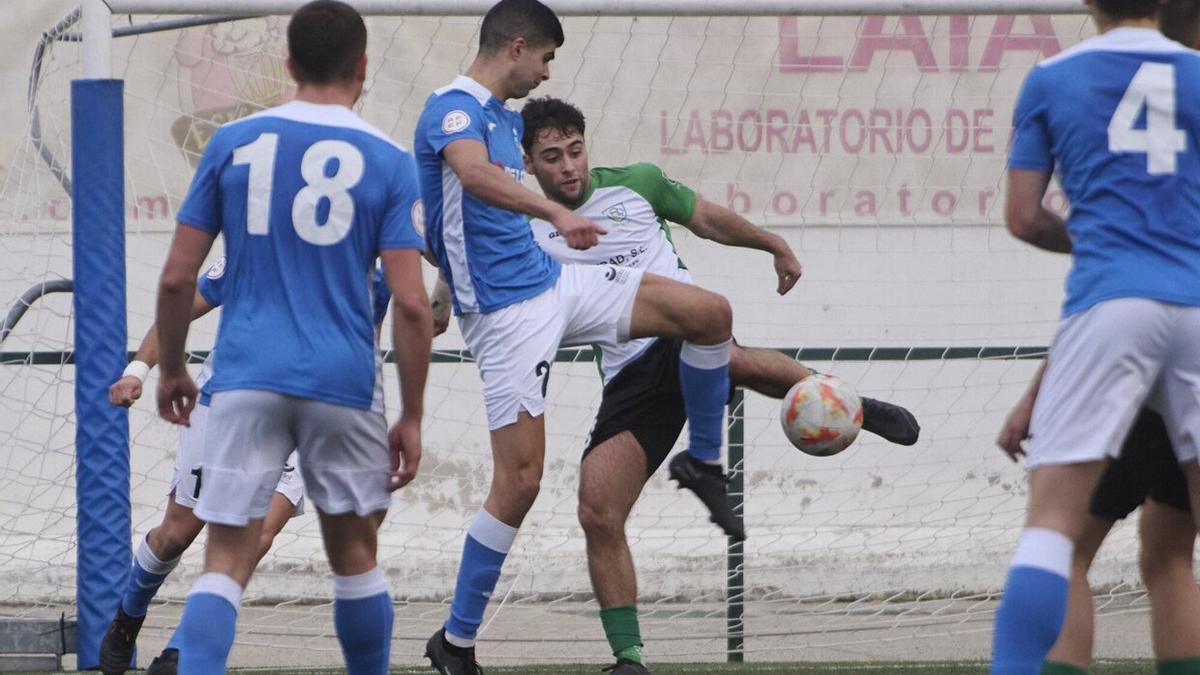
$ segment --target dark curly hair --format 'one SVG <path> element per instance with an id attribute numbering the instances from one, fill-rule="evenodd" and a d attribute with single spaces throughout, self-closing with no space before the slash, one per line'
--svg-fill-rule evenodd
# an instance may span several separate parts
<path id="1" fill-rule="evenodd" d="M 575 106 L 561 99 L 550 97 L 544 97 L 528 100 L 521 112 L 524 122 L 524 133 L 522 139 L 522 145 L 526 153 L 530 153 L 534 142 L 544 130 L 555 130 L 565 135 L 571 133 L 585 134 L 586 122 L 583 113 Z"/>
<path id="2" fill-rule="evenodd" d="M 522 36 L 531 47 L 540 47 L 550 43 L 560 47 L 564 41 L 564 35 L 560 21 L 553 11 L 538 0 L 501 0 L 485 14 L 480 31 L 480 52 L 484 54 L 494 54 L 505 48 L 513 40 Z"/>
<path id="3" fill-rule="evenodd" d="M 1200 0 L 1169 0 L 1162 8 L 1159 20 L 1161 30 L 1167 37 L 1180 43 L 1189 48 L 1195 48 L 1200 40 Z"/>
<path id="4" fill-rule="evenodd" d="M 366 51 L 367 34 L 364 22 L 359 13 L 350 5 L 334 0 L 315 0 L 299 8 L 291 18 L 287 28 L 288 50 L 295 68 L 297 81 L 301 83 L 324 84 L 347 80 L 353 77 L 359 60 Z"/>
<path id="5" fill-rule="evenodd" d="M 1097 7 L 1110 18 L 1116 20 L 1144 18 L 1151 18 L 1157 16 L 1165 4 L 1163 0 L 1096 0 Z"/>

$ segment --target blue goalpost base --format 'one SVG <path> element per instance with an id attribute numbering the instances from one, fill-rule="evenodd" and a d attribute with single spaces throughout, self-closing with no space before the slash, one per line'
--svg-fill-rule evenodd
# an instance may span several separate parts
<path id="1" fill-rule="evenodd" d="M 124 193 L 123 81 L 111 79 L 80 79 L 71 83 L 73 202 L 72 242 L 73 258 L 76 381 L 75 392 L 76 430 L 77 588 L 77 648 L 79 669 L 98 669 L 100 642 L 117 606 L 131 560 L 128 411 L 110 404 L 106 393 L 110 384 L 119 378 L 127 362 Z"/>

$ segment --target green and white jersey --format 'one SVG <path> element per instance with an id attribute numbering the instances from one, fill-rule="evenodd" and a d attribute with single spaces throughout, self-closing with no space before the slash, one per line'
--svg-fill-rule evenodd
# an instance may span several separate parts
<path id="1" fill-rule="evenodd" d="M 565 264 L 615 265 L 634 268 L 691 284 L 691 276 L 676 253 L 667 222 L 685 223 L 691 220 L 696 204 L 696 195 L 691 189 L 668 178 L 659 167 L 646 162 L 624 167 L 591 169 L 588 189 L 574 210 L 604 227 L 608 233 L 600 237 L 597 245 L 587 250 L 572 250 L 548 221 L 533 218 L 531 225 L 537 243 L 554 258 Z M 596 345 L 601 351 L 601 373 L 606 384 L 622 367 L 641 354 L 655 338 L 644 338 L 617 345 Z"/>

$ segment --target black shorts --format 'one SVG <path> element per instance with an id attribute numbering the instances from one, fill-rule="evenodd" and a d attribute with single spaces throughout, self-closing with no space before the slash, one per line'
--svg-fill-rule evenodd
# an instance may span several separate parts
<path id="1" fill-rule="evenodd" d="M 679 378 L 679 356 L 682 343 L 678 340 L 659 338 L 636 359 L 630 362 L 605 386 L 596 419 L 584 456 L 600 444 L 625 431 L 630 431 L 646 453 L 647 475 L 653 474 L 666 458 L 675 444 L 687 418 Z"/>
<path id="2" fill-rule="evenodd" d="M 1122 447 L 1119 457 L 1111 461 L 1093 494 L 1089 510 L 1094 515 L 1105 520 L 1121 520 L 1140 506 L 1147 497 L 1173 508 L 1190 512 L 1189 499 L 1185 476 L 1176 459 L 1161 415 L 1144 408 L 1135 421 Z"/>

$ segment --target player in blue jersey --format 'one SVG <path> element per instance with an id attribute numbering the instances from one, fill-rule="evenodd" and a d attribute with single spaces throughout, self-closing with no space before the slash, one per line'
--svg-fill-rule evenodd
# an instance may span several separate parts
<path id="1" fill-rule="evenodd" d="M 1197 529 L 1192 519 L 1186 479 L 1176 459 L 1162 416 L 1144 408 L 1136 419 L 1120 451 L 1120 455 L 1109 462 L 1091 499 L 1085 524 L 1074 544 L 1067 612 L 1060 635 L 1047 656 L 1040 675 L 1086 675 L 1092 659 L 1094 620 L 1093 598 L 1087 575 L 1096 554 L 1116 521 L 1124 519 L 1140 506 L 1139 534 L 1141 542 L 1140 573 L 1150 597 L 1151 632 L 1158 673 L 1170 675 L 1194 675 L 1200 672 L 1200 627 L 1193 618 L 1200 615 L 1200 590 L 1193 575 L 1193 549 Z M 1045 368 L 1044 362 L 1025 395 L 1009 414 L 997 443 L 1013 461 L 1025 454 L 1021 443 L 1027 439 L 1031 414 Z"/>
<path id="2" fill-rule="evenodd" d="M 495 471 L 490 492 L 468 529 L 450 619 L 427 643 L 427 652 L 436 669 L 451 674 L 478 672 L 473 641 L 512 540 L 538 493 L 544 458 L 544 400 L 555 352 L 561 345 L 622 342 L 635 337 L 658 336 L 682 339 L 679 379 L 689 422 L 689 452 L 672 465 L 672 477 L 698 494 L 716 521 L 734 539 L 745 537 L 727 500 L 721 457 L 724 405 L 728 393 L 732 314 L 726 299 L 694 286 L 619 266 L 559 265 L 536 244 L 525 214 L 548 221 L 572 248 L 584 249 L 596 244 L 606 230 L 565 206 L 523 188 L 522 119 L 505 101 L 523 97 L 549 76 L 549 64 L 564 38 L 555 13 L 536 0 L 503 0 L 491 8 L 482 22 L 479 53 L 465 74 L 431 95 L 417 124 L 415 145 L 428 221 L 427 242 L 452 291 L 453 304 L 465 340 L 478 365 L 483 382 Z"/>
<path id="3" fill-rule="evenodd" d="M 376 559 L 378 516 L 390 505 L 390 492 L 414 478 L 421 455 L 420 424 L 432 326 L 421 274 L 420 202 L 412 156 L 350 110 L 361 93 L 366 71 L 366 29 L 361 17 L 349 5 L 331 0 L 316 0 L 301 7 L 288 23 L 288 70 L 297 83 L 296 100 L 220 127 L 207 145 L 184 203 L 160 284 L 157 318 L 161 355 L 158 403 L 161 417 L 186 425 L 198 391 L 185 370 L 183 356 L 196 272 L 218 233 L 224 236 L 227 261 L 225 297 L 216 347 L 220 362 L 204 388 L 211 401 L 205 448 L 205 485 L 194 513 L 210 524 L 204 572 L 191 588 L 179 627 L 180 673 L 222 673 L 234 637 L 237 607 L 254 565 L 254 548 L 272 489 L 292 448 L 297 448 L 309 498 L 317 509 L 334 579 L 334 622 L 348 673 L 383 674 L 388 670 L 393 611 L 386 578 Z M 370 274 L 378 256 L 394 298 L 393 339 L 400 380 L 402 411 L 389 435 L 383 413 L 382 379 L 372 323 Z"/>
<path id="4" fill-rule="evenodd" d="M 1200 438 L 1200 415 L 1196 414 L 1200 385 L 1200 249 L 1200 92 L 1187 84 L 1200 81 L 1200 55 L 1161 35 L 1156 26 L 1160 0 L 1089 0 L 1089 7 L 1101 34 L 1037 65 L 1026 79 L 1016 107 L 1009 164 L 1006 220 L 1014 235 L 1041 248 L 1073 255 L 1060 327 L 1052 343 L 1046 375 L 1032 413 L 1027 453 L 1030 475 L 1028 516 L 1011 564 L 994 629 L 993 673 L 1037 674 L 1061 627 L 1066 606 L 1072 554 L 1086 522 L 1088 503 L 1108 459 L 1118 452 L 1144 402 L 1163 416 L 1177 458 L 1188 477 L 1194 513 L 1200 482 L 1196 443 Z M 1044 192 L 1056 172 L 1073 209 L 1066 223 L 1043 206 Z"/>
<path id="5" fill-rule="evenodd" d="M 157 592 L 204 527 L 204 523 L 193 514 L 203 483 L 203 449 L 208 400 L 201 396 L 190 418 L 190 426 L 182 428 L 166 511 L 160 524 L 149 531 L 138 547 L 130 571 L 130 575 L 115 616 L 101 644 L 100 666 L 105 675 L 118 675 L 129 670 L 136 640 L 150 604 Z M 304 482 L 293 451 L 275 489 L 258 544 L 256 563 L 270 550 L 275 538 L 289 519 L 303 513 Z M 129 408 L 142 396 L 144 378 L 158 361 L 157 326 L 152 325 L 122 376 L 109 389 L 111 404 Z M 222 256 L 198 279 L 193 308 L 193 320 L 205 315 L 222 303 L 225 261 Z M 174 638 L 147 668 L 148 675 L 174 675 L 178 661 L 178 644 Z M 377 334 L 392 298 L 380 268 L 374 274 L 374 318 Z M 210 378 L 216 353 L 213 349 L 203 363 L 197 385 L 201 387 Z"/>

